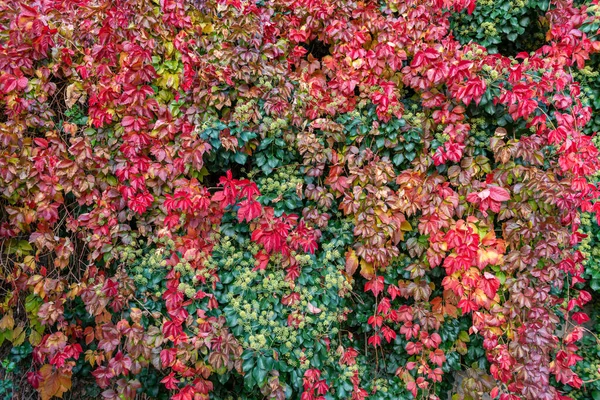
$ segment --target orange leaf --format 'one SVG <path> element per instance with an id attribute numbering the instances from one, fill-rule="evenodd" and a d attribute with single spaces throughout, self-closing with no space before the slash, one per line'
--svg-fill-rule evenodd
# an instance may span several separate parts
<path id="1" fill-rule="evenodd" d="M 63 372 L 53 368 L 53 366 L 49 364 L 45 364 L 40 370 L 42 378 L 39 389 L 42 400 L 48 400 L 54 397 L 62 398 L 63 394 L 70 389 L 72 384 L 71 377 L 72 373 L 68 371 Z"/>
<path id="2" fill-rule="evenodd" d="M 350 276 L 352 276 L 355 272 L 358 266 L 359 262 L 358 258 L 355 251 L 353 250 L 348 250 L 346 253 L 346 260 L 345 267 L 346 273 Z"/>

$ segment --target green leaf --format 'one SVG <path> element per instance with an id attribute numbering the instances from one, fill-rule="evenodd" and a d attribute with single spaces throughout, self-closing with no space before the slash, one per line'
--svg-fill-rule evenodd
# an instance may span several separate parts
<path id="1" fill-rule="evenodd" d="M 504 284 L 506 280 L 506 274 L 505 276 L 504 272 L 501 271 L 497 273 L 496 276 L 499 280 L 501 284 Z"/>
<path id="2" fill-rule="evenodd" d="M 393 158 L 392 160 L 395 165 L 400 165 L 404 160 L 405 159 L 404 154 L 400 153 L 397 153 Z"/>
<path id="3" fill-rule="evenodd" d="M 239 136 L 242 140 L 243 142 L 247 142 L 252 139 L 256 138 L 256 133 L 248 131 L 242 131 Z"/>
<path id="4" fill-rule="evenodd" d="M 265 356 L 265 369 L 268 371 L 270 371 L 274 369 L 275 360 L 271 357 Z"/>
<path id="5" fill-rule="evenodd" d="M 255 380 L 252 373 L 247 373 L 246 374 L 244 377 L 244 386 L 247 390 L 251 390 L 255 385 Z"/>
<path id="6" fill-rule="evenodd" d="M 106 178 L 107 183 L 112 186 L 116 186 L 118 182 L 116 177 L 112 176 L 113 175 L 110 175 L 106 176 Z"/>
<path id="7" fill-rule="evenodd" d="M 252 375 L 256 383 L 260 386 L 262 386 L 267 376 L 268 372 L 266 369 L 258 367 L 253 368 Z"/>
<path id="8" fill-rule="evenodd" d="M 259 356 L 257 360 L 257 367 L 261 369 L 267 369 L 266 365 L 265 358 L 264 356 Z"/>
<path id="9" fill-rule="evenodd" d="M 246 154 L 242 152 L 236 152 L 233 158 L 236 163 L 241 164 L 245 164 L 247 160 L 247 154 Z"/>
<path id="10" fill-rule="evenodd" d="M 249 358 L 245 360 L 244 360 L 242 364 L 242 370 L 247 373 L 254 368 L 255 364 L 255 359 L 253 358 Z"/>
<path id="11" fill-rule="evenodd" d="M 267 164 L 272 168 L 274 168 L 281 164 L 280 163 L 278 159 L 274 157 L 269 157 L 267 161 Z"/>
<path id="12" fill-rule="evenodd" d="M 285 201 L 285 205 L 288 209 L 292 210 L 295 209 L 296 205 L 296 202 L 292 199 L 288 199 L 286 200 Z"/>
<path id="13" fill-rule="evenodd" d="M 458 336 L 461 341 L 466 343 L 470 342 L 470 338 L 469 334 L 465 331 L 461 331 Z"/>
<path id="14" fill-rule="evenodd" d="M 259 147 L 260 150 L 266 149 L 273 141 L 274 139 L 273 137 L 269 137 L 264 139 L 263 139 L 260 144 Z"/>
<path id="15" fill-rule="evenodd" d="M 27 253 L 32 251 L 33 249 L 30 243 L 26 240 L 19 240 L 17 243 L 17 248 L 21 251 Z"/>

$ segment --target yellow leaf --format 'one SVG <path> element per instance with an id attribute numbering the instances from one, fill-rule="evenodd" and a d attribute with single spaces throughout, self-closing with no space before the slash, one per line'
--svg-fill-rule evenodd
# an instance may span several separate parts
<path id="1" fill-rule="evenodd" d="M 30 333 L 29 337 L 29 341 L 31 345 L 36 346 L 40 344 L 42 338 L 40 334 L 34 330 Z"/>
<path id="2" fill-rule="evenodd" d="M 85 361 L 89 363 L 93 368 L 96 362 L 96 353 L 92 350 L 87 350 L 85 353 Z"/>
<path id="3" fill-rule="evenodd" d="M 402 231 L 412 231 L 412 227 L 408 221 L 403 221 L 400 227 Z"/>
<path id="4" fill-rule="evenodd" d="M 172 54 L 174 50 L 174 46 L 172 42 L 165 42 L 164 44 L 167 56 Z"/>
<path id="5" fill-rule="evenodd" d="M 360 58 L 353 61 L 352 62 L 352 66 L 356 69 L 360 68 L 361 67 L 363 63 L 363 59 L 360 59 Z"/>
<path id="6" fill-rule="evenodd" d="M 23 263 L 30 271 L 34 271 L 36 265 L 34 256 L 29 255 L 29 256 L 24 257 L 23 262 Z"/>
<path id="7" fill-rule="evenodd" d="M 15 346 L 20 346 L 24 342 L 26 337 L 26 333 L 23 326 L 19 325 L 13 330 L 12 339 L 12 345 Z"/>
<path id="8" fill-rule="evenodd" d="M 213 32 L 214 30 L 214 26 L 210 23 L 204 23 L 199 25 L 202 27 L 202 31 L 204 34 L 208 34 Z"/>
<path id="9" fill-rule="evenodd" d="M 372 263 L 369 263 L 362 259 L 360 263 L 361 267 L 360 273 L 365 279 L 370 280 L 374 275 L 374 268 Z"/>
<path id="10" fill-rule="evenodd" d="M 66 293 L 68 294 L 66 295 L 68 299 L 73 299 L 77 297 L 82 290 L 82 287 L 78 284 L 73 284 L 70 286 L 70 290 Z"/>

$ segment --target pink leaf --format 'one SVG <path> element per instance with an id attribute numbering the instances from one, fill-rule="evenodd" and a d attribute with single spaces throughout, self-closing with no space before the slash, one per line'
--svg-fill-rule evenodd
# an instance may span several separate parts
<path id="1" fill-rule="evenodd" d="M 505 189 L 501 187 L 495 186 L 490 186 L 489 189 L 490 194 L 490 198 L 495 201 L 500 202 L 506 201 L 510 199 L 510 195 L 508 191 Z"/>

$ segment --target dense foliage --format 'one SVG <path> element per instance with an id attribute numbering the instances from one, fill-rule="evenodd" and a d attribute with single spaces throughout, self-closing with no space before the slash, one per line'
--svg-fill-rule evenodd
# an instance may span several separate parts
<path id="1" fill-rule="evenodd" d="M 0 394 L 5 399 L 35 389 L 43 400 L 72 393 L 82 398 L 127 399 L 441 399 L 588 399 L 600 399 L 600 327 L 588 304 L 596 304 L 600 288 L 599 155 L 595 133 L 600 127 L 600 41 L 600 8 L 596 2 L 513 0 L 391 0 L 387 1 L 307 0 L 7 0 L 0 3 Z"/>

